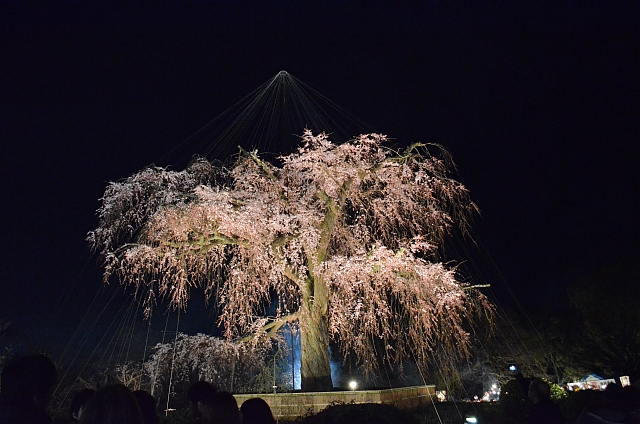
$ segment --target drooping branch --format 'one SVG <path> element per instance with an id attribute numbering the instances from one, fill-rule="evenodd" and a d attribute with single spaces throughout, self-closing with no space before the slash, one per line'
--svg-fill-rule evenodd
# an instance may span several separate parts
<path id="1" fill-rule="evenodd" d="M 467 354 L 470 336 L 465 330 L 475 310 L 491 310 L 477 290 L 482 285 L 463 285 L 456 282 L 455 271 L 440 264 L 435 254 L 455 227 L 465 230 L 468 218 L 478 211 L 464 186 L 448 176 L 452 165 L 446 153 L 433 157 L 424 143 L 415 143 L 400 153 L 383 147 L 387 137 L 376 134 L 363 135 L 346 144 L 333 145 L 326 134 L 314 135 L 305 130 L 302 146 L 296 152 L 280 158 L 282 166 L 276 166 L 241 148 L 242 155 L 229 170 L 213 171 L 213 165 L 199 162 L 197 166 L 178 173 L 158 168 L 144 170 L 128 179 L 108 186 L 99 215 L 101 225 L 88 236 L 92 245 L 105 262 L 105 276 L 117 275 L 121 281 L 147 293 L 150 302 L 165 295 L 174 306 L 185 307 L 191 290 L 198 287 L 215 298 L 227 339 L 235 339 L 257 329 L 265 318 L 267 305 L 276 305 L 276 312 L 263 331 L 273 334 L 286 322 L 296 319 L 304 336 L 305 353 L 318 356 L 304 364 L 320 364 L 325 358 L 330 336 L 372 369 L 377 366 L 376 355 L 381 348 L 388 363 L 408 358 L 408 352 L 424 352 L 419 360 L 426 361 L 438 349 L 450 349 L 452 359 Z M 323 364 L 314 375 L 322 380 L 329 365 Z"/>

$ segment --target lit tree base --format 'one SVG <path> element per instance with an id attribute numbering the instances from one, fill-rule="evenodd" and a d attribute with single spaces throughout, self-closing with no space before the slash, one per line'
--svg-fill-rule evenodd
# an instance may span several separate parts
<path id="1" fill-rule="evenodd" d="M 301 390 L 304 392 L 314 392 L 331 391 L 333 387 L 331 377 L 329 374 L 328 376 L 318 377 L 306 377 L 302 379 Z"/>

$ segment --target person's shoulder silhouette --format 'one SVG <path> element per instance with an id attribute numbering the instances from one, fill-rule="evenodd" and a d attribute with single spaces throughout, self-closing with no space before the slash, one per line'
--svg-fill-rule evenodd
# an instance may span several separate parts
<path id="1" fill-rule="evenodd" d="M 98 390 L 95 394 L 87 403 L 86 408 L 83 412 L 80 420 L 80 424 L 144 424 L 143 417 L 137 401 L 132 391 L 122 384 L 112 384 L 104 387 Z"/>
<path id="2" fill-rule="evenodd" d="M 47 356 L 39 354 L 17 356 L 8 361 L 2 371 L 0 386 L 0 424 L 18 424 L 22 423 L 37 424 L 51 424 L 51 417 L 47 414 L 46 409 L 51 398 L 54 385 L 57 380 L 57 372 L 54 364 Z"/>

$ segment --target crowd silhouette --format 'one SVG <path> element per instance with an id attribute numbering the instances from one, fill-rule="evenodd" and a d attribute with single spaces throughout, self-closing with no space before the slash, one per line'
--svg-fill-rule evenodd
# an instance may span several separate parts
<path id="1" fill-rule="evenodd" d="M 52 361 L 43 354 L 18 356 L 8 361 L 2 371 L 0 383 L 0 424 L 53 424 L 52 418 L 46 411 L 58 378 L 56 369 Z M 69 408 L 68 421 L 83 424 L 157 424 L 161 421 L 157 413 L 157 402 L 151 394 L 142 390 L 133 391 L 122 384 L 110 384 L 96 390 L 89 388 L 81 390 L 74 395 Z M 191 386 L 187 394 L 190 404 L 194 424 L 276 424 L 269 406 L 263 399 L 255 398 L 244 401 L 241 410 L 231 392 L 217 391 L 213 385 L 205 381 L 199 381 Z"/>
<path id="2" fill-rule="evenodd" d="M 57 371 L 51 360 L 43 354 L 16 356 L 7 362 L 2 371 L 0 383 L 0 424 L 53 424 L 47 410 L 57 378 Z M 139 390 L 134 392 L 123 384 L 111 384 L 95 390 L 89 388 L 77 392 L 70 403 L 68 421 L 83 424 L 157 424 L 161 421 L 157 413 L 157 402 L 149 392 Z M 190 387 L 187 394 L 194 424 L 276 424 L 270 407 L 263 398 L 246 399 L 239 408 L 235 397 L 229 392 L 219 391 L 207 381 L 198 381 Z M 640 391 L 637 385 L 624 387 L 611 383 L 605 390 L 601 399 L 587 406 L 574 423 L 579 424 L 605 423 L 640 424 Z M 518 372 L 514 376 L 521 386 L 522 391 L 532 404 L 526 424 L 553 424 L 570 422 L 563 418 L 557 405 L 550 400 L 550 385 L 539 379 L 526 379 Z"/>

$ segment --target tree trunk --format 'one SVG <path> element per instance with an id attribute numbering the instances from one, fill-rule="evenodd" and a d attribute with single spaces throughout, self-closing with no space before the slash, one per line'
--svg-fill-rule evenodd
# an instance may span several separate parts
<path id="1" fill-rule="evenodd" d="M 319 391 L 331 391 L 333 387 L 331 377 L 328 328 L 328 320 L 327 315 L 322 313 L 316 308 L 312 308 L 307 317 L 306 322 L 301 322 L 301 389 L 308 392 Z"/>
<path id="2" fill-rule="evenodd" d="M 331 377 L 329 346 L 328 318 L 329 296 L 328 288 L 321 276 L 315 273 L 316 265 L 321 264 L 326 260 L 333 227 L 335 223 L 337 214 L 337 207 L 333 200 L 322 191 L 318 196 L 326 202 L 327 208 L 325 218 L 322 224 L 322 233 L 317 251 L 314 256 L 309 257 L 307 263 L 309 276 L 307 288 L 303 295 L 303 312 L 300 317 L 301 341 L 301 390 L 306 391 L 329 391 L 333 388 Z"/>

